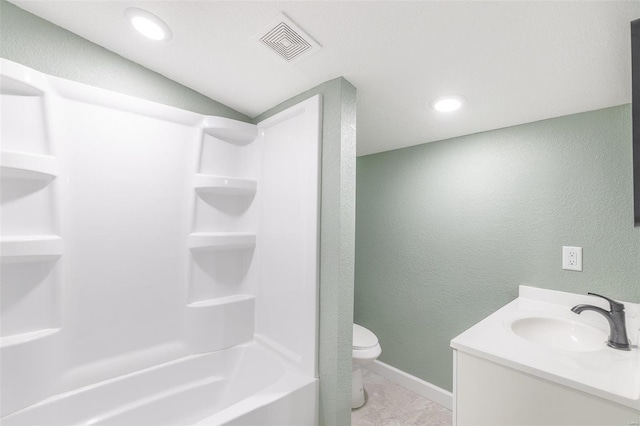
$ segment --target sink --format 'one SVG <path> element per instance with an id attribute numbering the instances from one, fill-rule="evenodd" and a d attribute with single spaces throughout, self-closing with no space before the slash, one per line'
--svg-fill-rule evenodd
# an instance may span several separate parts
<path id="1" fill-rule="evenodd" d="M 552 348 L 569 351 L 582 352 L 596 351 L 606 348 L 606 343 L 608 335 L 605 331 L 588 325 L 566 319 L 546 317 L 528 317 L 515 320 L 511 324 L 512 331 L 517 335 L 531 342 Z"/>
<path id="2" fill-rule="evenodd" d="M 463 353 L 574 389 L 635 410 L 636 416 L 640 411 L 640 353 L 636 331 L 640 328 L 640 303 L 624 302 L 632 347 L 630 351 L 615 350 L 607 346 L 609 326 L 602 316 L 588 312 L 578 315 L 570 311 L 575 305 L 593 303 L 592 297 L 588 296 L 524 286 L 519 286 L 519 297 L 479 322 L 452 340 L 451 347 L 459 354 Z"/>

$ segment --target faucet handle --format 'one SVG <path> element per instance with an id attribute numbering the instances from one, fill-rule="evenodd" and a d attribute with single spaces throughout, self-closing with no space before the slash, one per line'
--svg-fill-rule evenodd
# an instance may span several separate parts
<path id="1" fill-rule="evenodd" d="M 599 297 L 604 299 L 608 301 L 609 302 L 611 311 L 615 312 L 619 312 L 624 311 L 624 304 L 621 303 L 604 296 L 595 293 L 589 292 L 586 294 Z"/>

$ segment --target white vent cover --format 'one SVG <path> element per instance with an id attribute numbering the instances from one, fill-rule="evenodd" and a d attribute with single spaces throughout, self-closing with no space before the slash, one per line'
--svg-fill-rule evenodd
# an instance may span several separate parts
<path id="1" fill-rule="evenodd" d="M 264 28 L 256 38 L 262 44 L 267 47 L 289 63 L 294 63 L 306 58 L 321 49 L 321 46 L 299 27 L 284 14 L 282 12 Z"/>

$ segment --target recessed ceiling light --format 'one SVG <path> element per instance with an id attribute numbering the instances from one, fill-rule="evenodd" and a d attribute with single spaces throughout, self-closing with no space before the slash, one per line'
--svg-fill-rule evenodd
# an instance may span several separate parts
<path id="1" fill-rule="evenodd" d="M 450 112 L 458 110 L 464 103 L 464 98 L 460 96 L 448 96 L 444 97 L 441 97 L 434 100 L 430 103 L 431 107 L 437 111 L 442 112 Z"/>
<path id="2" fill-rule="evenodd" d="M 153 40 L 164 41 L 171 39 L 172 33 L 167 24 L 154 14 L 142 9 L 133 7 L 125 9 L 125 15 L 136 30 L 144 36 Z"/>

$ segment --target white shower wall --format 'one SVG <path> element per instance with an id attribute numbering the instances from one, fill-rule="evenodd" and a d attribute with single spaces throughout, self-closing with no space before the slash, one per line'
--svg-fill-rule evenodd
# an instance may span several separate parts
<path id="1" fill-rule="evenodd" d="M 307 325 L 317 323 L 317 287 L 304 284 L 318 281 L 318 223 L 319 163 L 320 145 L 316 142 L 319 131 L 320 98 L 316 96 L 260 123 L 263 146 L 269 148 L 264 150 L 261 163 L 263 168 L 262 177 L 260 224 L 260 244 L 257 249 L 260 254 L 261 269 L 260 273 L 261 281 L 271 283 L 258 288 L 257 332 L 268 337 L 290 355 L 290 359 L 310 375 L 317 376 L 316 354 L 317 350 L 317 329 Z"/>
<path id="2" fill-rule="evenodd" d="M 198 131 L 192 127 L 131 113 L 69 100 L 60 100 L 55 110 L 57 156 L 60 162 L 62 235 L 65 245 L 63 278 L 61 284 L 62 346 L 65 350 L 61 390 L 68 390 L 188 354 L 182 339 L 182 325 L 186 301 L 186 279 L 188 223 L 189 179 L 198 139 Z"/>
<path id="3" fill-rule="evenodd" d="M 0 287 L 2 324 L 0 336 L 3 416 L 59 394 L 193 354 L 219 351 L 256 340 L 310 378 L 317 377 L 317 275 L 320 100 L 317 96 L 256 126 L 217 117 L 209 117 L 46 76 L 8 61 L 2 61 L 2 280 Z"/>

